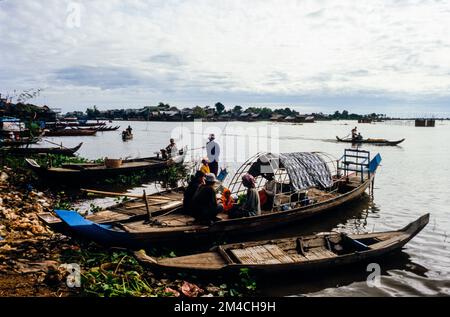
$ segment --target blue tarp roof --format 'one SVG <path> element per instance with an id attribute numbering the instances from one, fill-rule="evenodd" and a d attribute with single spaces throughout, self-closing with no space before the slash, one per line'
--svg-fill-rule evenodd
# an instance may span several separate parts
<path id="1" fill-rule="evenodd" d="M 268 153 L 261 156 L 249 169 L 249 174 L 256 176 L 264 174 L 273 174 L 277 168 L 284 167 L 289 176 L 292 186 L 297 190 L 301 190 L 317 186 L 325 188 L 330 188 L 333 184 L 332 176 L 328 166 L 321 156 L 315 153 L 305 152 L 298 152 L 294 153 L 288 153 L 276 154 Z"/>
<path id="2" fill-rule="evenodd" d="M 0 122 L 20 122 L 21 120 L 16 118 L 10 117 L 0 117 Z"/>

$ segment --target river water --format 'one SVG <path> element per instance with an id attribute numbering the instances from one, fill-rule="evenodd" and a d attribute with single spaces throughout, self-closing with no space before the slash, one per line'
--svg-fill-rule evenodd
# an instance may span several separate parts
<path id="1" fill-rule="evenodd" d="M 134 128 L 134 139 L 128 142 L 122 142 L 120 131 L 99 133 L 93 137 L 77 137 L 49 138 L 48 140 L 70 146 L 85 142 L 79 153 L 83 157 L 94 159 L 101 157 L 117 158 L 150 156 L 167 145 L 170 137 L 175 137 L 179 146 L 188 145 L 191 150 L 202 147 L 209 133 L 215 133 L 221 146 L 221 164 L 228 167 L 231 173 L 247 158 L 261 151 L 287 152 L 302 151 L 319 151 L 327 153 L 338 159 L 349 145 L 335 142 L 335 136 L 345 137 L 355 125 L 364 137 L 383 138 L 394 140 L 407 138 L 399 147 L 364 145 L 363 149 L 371 151 L 372 156 L 379 152 L 383 159 L 381 167 L 377 173 L 373 200 L 367 196 L 328 215 L 309 220 L 301 224 L 258 235 L 255 239 L 287 235 L 291 233 L 305 234 L 336 229 L 350 233 L 397 230 L 425 213 L 432 213 L 429 225 L 401 251 L 379 262 L 382 274 L 379 284 L 374 287 L 366 282 L 369 273 L 366 267 L 354 267 L 307 277 L 295 276 L 273 280 L 268 278 L 258 284 L 264 296 L 395 296 L 450 295 L 450 165 L 448 159 L 450 152 L 450 121 L 438 121 L 435 128 L 415 128 L 412 122 L 394 121 L 371 124 L 357 124 L 353 121 L 332 121 L 300 125 L 296 124 L 259 122 L 200 123 L 148 122 L 115 122 L 110 125 L 121 125 L 124 130 L 129 123 Z M 189 151 L 189 160 L 197 161 L 206 154 L 204 149 Z"/>

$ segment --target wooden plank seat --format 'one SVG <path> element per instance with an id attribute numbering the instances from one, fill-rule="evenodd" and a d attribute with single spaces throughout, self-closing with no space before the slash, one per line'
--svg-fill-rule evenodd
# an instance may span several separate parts
<path id="1" fill-rule="evenodd" d="M 309 260 L 317 260 L 329 258 L 333 258 L 337 256 L 336 254 L 329 250 L 324 247 L 318 247 L 316 248 L 312 248 L 307 251 L 304 253 L 304 257 Z"/>
<path id="2" fill-rule="evenodd" d="M 159 264 L 167 265 L 175 267 L 182 267 L 189 266 L 194 269 L 199 268 L 219 269 L 227 264 L 227 263 L 220 254 L 213 252 L 207 252 L 201 258 L 195 255 L 185 256 L 177 259 L 175 262 L 173 258 L 160 259 Z"/>
<path id="3" fill-rule="evenodd" d="M 150 225 L 143 221 L 141 222 L 127 223 L 120 226 L 121 229 L 127 232 L 136 232 L 143 233 L 148 232 L 169 231 L 174 230 L 174 228 L 189 230 L 201 229 L 205 227 L 204 225 L 198 225 L 194 224 L 195 220 L 192 216 L 177 214 L 173 214 L 154 218 L 154 220 L 158 221 L 161 225 Z"/>
<path id="4" fill-rule="evenodd" d="M 246 264 L 274 264 L 289 263 L 293 263 L 294 261 L 288 254 L 276 245 L 272 244 L 268 244 L 261 246 L 254 246 L 246 248 L 238 249 L 231 249 L 230 251 L 238 261 L 239 263 Z"/>
<path id="5" fill-rule="evenodd" d="M 298 252 L 300 254 L 308 260 L 317 260 L 336 257 L 337 255 L 328 248 L 330 248 L 329 241 L 323 236 L 319 236 L 321 237 L 316 237 L 312 239 L 304 239 L 300 238 L 296 240 L 297 246 L 296 248 Z"/>

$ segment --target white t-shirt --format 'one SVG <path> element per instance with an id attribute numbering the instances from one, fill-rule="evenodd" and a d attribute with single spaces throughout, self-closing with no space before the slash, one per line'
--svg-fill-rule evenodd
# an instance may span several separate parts
<path id="1" fill-rule="evenodd" d="M 207 153 L 208 159 L 211 162 L 219 162 L 220 154 L 220 146 L 215 140 L 211 140 L 213 141 L 208 142 L 206 146 Z"/>

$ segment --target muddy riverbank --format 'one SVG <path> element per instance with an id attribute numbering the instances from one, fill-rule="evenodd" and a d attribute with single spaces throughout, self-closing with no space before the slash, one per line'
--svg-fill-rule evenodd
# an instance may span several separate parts
<path id="1" fill-rule="evenodd" d="M 55 205 L 64 203 L 60 196 L 50 191 L 38 191 L 29 183 L 29 176 L 18 170 L 5 167 L 1 170 L 0 186 L 0 297 L 44 296 L 49 297 L 80 296 L 137 296 L 160 297 L 237 296 L 255 291 L 255 284 L 245 271 L 232 284 L 221 283 L 213 284 L 182 276 L 178 278 L 168 278 L 164 276 L 156 276 L 151 272 L 142 268 L 129 251 L 106 249 L 91 243 L 78 241 L 58 233 L 53 232 L 39 221 L 38 213 L 51 211 Z M 175 256 L 175 252 L 168 250 L 153 250 L 157 256 Z"/>

